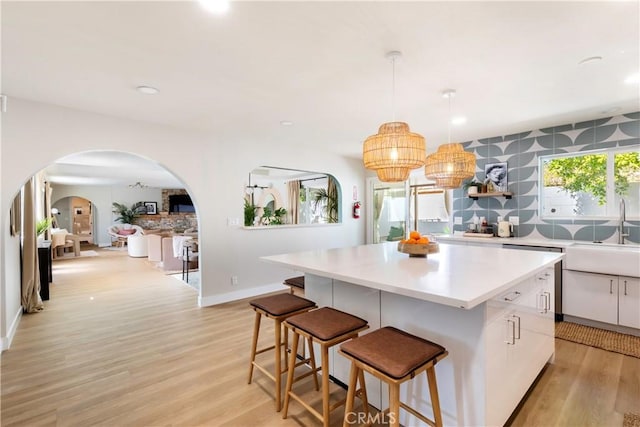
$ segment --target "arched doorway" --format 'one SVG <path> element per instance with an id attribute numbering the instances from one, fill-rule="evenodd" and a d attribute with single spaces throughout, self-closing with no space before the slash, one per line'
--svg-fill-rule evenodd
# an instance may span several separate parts
<path id="1" fill-rule="evenodd" d="M 80 243 L 85 242 L 90 244 L 94 244 L 94 220 L 93 215 L 94 207 L 91 201 L 83 197 L 72 196 L 68 196 L 57 200 L 52 200 L 52 209 L 53 227 L 67 230 L 74 235 L 79 237 Z"/>

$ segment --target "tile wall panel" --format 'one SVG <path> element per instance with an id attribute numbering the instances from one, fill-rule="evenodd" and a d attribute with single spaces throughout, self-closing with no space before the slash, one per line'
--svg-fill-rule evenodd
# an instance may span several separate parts
<path id="1" fill-rule="evenodd" d="M 465 150 L 474 153 L 477 159 L 476 170 L 476 177 L 480 182 L 484 174 L 484 167 L 487 163 L 508 162 L 508 189 L 515 194 L 512 199 L 498 198 L 485 198 L 474 201 L 468 198 L 462 189 L 453 190 L 453 217 L 462 217 L 463 225 L 454 225 L 454 230 L 459 231 L 465 230 L 475 214 L 478 217 L 486 217 L 490 224 L 495 224 L 498 217 L 518 216 L 520 225 L 514 227 L 514 236 L 523 237 L 612 242 L 617 241 L 617 220 L 541 220 L 538 211 L 538 157 L 544 155 L 585 151 L 597 149 L 623 147 L 637 147 L 640 151 L 640 112 L 639 112 L 507 135 L 464 142 Z M 635 243 L 640 243 L 640 221 L 630 221 L 625 224 L 630 235 L 628 240 Z"/>

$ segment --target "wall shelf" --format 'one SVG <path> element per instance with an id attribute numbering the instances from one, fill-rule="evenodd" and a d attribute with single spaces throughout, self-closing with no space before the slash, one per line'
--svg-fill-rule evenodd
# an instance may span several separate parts
<path id="1" fill-rule="evenodd" d="M 478 200 L 478 198 L 495 197 L 504 197 L 507 199 L 511 199 L 514 193 L 510 192 L 491 192 L 489 193 L 481 193 L 471 194 L 467 196 L 470 198 L 476 200 Z"/>

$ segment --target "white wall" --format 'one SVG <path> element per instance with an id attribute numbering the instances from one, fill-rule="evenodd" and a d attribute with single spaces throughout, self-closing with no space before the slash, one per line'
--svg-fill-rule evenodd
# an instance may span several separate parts
<path id="1" fill-rule="evenodd" d="M 110 186 L 83 186 L 61 185 L 52 184 L 52 204 L 65 197 L 81 197 L 90 200 L 94 205 L 94 234 L 95 244 L 102 246 L 109 246 L 111 243 L 111 238 L 107 232 L 108 228 L 115 223 L 116 215 L 112 213 L 112 203 L 117 202 L 129 206 L 141 201 L 157 201 L 159 210 L 162 202 L 162 190 L 154 188 L 143 188 L 145 189 Z"/>
<path id="2" fill-rule="evenodd" d="M 222 140 L 214 136 L 146 123 L 114 118 L 12 98 L 10 109 L 3 117 L 0 175 L 1 190 L 0 201 L 1 224 L 6 222 L 12 196 L 25 180 L 60 157 L 87 150 L 118 150 L 140 155 L 158 162 L 183 181 L 196 206 L 199 221 L 202 285 L 201 302 L 205 305 L 251 295 L 271 288 L 293 272 L 260 261 L 258 256 L 294 251 L 354 245 L 364 243 L 364 218 L 356 220 L 350 217 L 351 189 L 356 184 L 360 193 L 364 193 L 364 171 L 361 161 L 301 147 L 299 141 L 244 141 L 232 136 Z M 332 174 L 343 188 L 343 224 L 305 228 L 283 228 L 263 230 L 248 230 L 227 225 L 227 218 L 243 218 L 242 200 L 246 178 L 252 169 L 265 164 L 287 168 L 320 171 Z M 75 195 L 88 198 L 110 213 L 111 198 L 106 195 L 99 201 L 96 194 L 79 194 L 74 190 Z M 6 270 L 2 278 L 2 288 L 8 287 Z M 231 276 L 238 276 L 238 285 L 231 286 Z"/>

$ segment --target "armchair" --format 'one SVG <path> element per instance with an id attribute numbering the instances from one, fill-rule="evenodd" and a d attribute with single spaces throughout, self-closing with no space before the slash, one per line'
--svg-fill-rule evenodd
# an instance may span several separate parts
<path id="1" fill-rule="evenodd" d="M 75 257 L 80 256 L 80 236 L 77 236 L 70 233 L 65 229 L 52 229 L 51 239 L 53 244 L 51 245 L 52 251 L 52 255 L 54 259 L 63 256 L 65 248 L 73 248 Z"/>
<path id="2" fill-rule="evenodd" d="M 143 234 L 143 228 L 137 225 L 125 224 L 115 224 L 108 228 L 108 234 L 112 237 L 112 241 L 116 242 L 118 246 L 124 247 L 127 242 L 127 238 L 130 236 L 139 236 Z"/>

